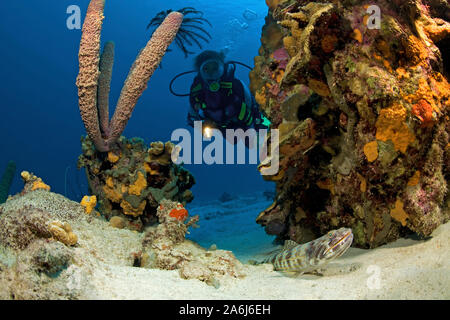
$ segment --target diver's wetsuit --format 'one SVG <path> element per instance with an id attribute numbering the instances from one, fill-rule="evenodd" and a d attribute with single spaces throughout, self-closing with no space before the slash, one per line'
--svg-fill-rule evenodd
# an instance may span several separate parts
<path id="1" fill-rule="evenodd" d="M 247 87 L 239 80 L 234 77 L 235 66 L 230 63 L 226 65 L 226 70 L 219 82 L 215 82 L 211 84 L 206 83 L 199 75 L 196 76 L 191 87 L 190 96 L 190 108 L 187 116 L 189 125 L 193 127 L 195 121 L 209 121 L 213 123 L 213 126 L 220 130 L 225 137 L 225 129 L 243 129 L 244 131 L 250 128 L 259 129 L 267 129 L 257 103 Z"/>

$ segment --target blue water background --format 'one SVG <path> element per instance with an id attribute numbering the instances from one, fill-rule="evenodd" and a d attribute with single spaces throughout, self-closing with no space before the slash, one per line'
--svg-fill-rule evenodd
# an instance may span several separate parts
<path id="1" fill-rule="evenodd" d="M 32 171 L 52 187 L 52 191 L 74 197 L 86 192 L 86 183 L 82 172 L 76 173 L 76 161 L 80 152 L 80 136 L 86 134 L 79 114 L 77 90 L 75 80 L 78 73 L 78 53 L 81 30 L 69 30 L 66 26 L 67 6 L 78 5 L 84 18 L 89 1 L 61 0 L 29 0 L 25 1 L 1 1 L 0 6 L 0 40 L 2 44 L 0 55 L 1 84 L 0 147 L 0 173 L 4 170 L 8 161 L 15 160 L 18 170 L 11 190 L 12 194 L 20 191 L 23 185 L 19 176 L 20 170 Z M 229 60 L 237 60 L 253 66 L 253 58 L 259 53 L 261 29 L 268 9 L 263 0 L 215 1 L 206 0 L 188 1 L 169 1 L 151 0 L 107 0 L 102 35 L 102 43 L 111 39 L 116 45 L 115 60 L 109 105 L 114 107 L 127 74 L 140 49 L 144 47 L 151 35 L 146 27 L 151 18 L 158 12 L 169 8 L 174 10 L 187 6 L 192 6 L 204 12 L 204 17 L 211 21 L 213 28 L 207 28 L 214 38 L 204 49 L 217 50 L 227 48 Z M 171 51 L 163 58 L 163 69 L 158 69 L 150 80 L 148 88 L 140 99 L 124 132 L 125 137 L 141 137 L 148 143 L 152 141 L 169 141 L 173 130 L 186 127 L 186 114 L 189 99 L 174 97 L 169 93 L 168 86 L 172 77 L 181 72 L 191 70 L 193 57 L 186 59 L 180 50 L 172 44 Z M 236 195 L 271 189 L 272 185 L 263 181 L 255 165 L 204 165 L 186 165 L 195 176 L 197 183 L 193 190 L 196 200 L 218 198 L 224 191 Z M 187 92 L 193 77 L 188 76 L 177 81 L 175 88 L 178 92 Z M 248 84 L 248 70 L 240 67 L 236 75 Z M 256 19 L 246 20 L 243 15 L 247 8 L 256 13 Z M 195 47 L 196 54 L 201 51 Z M 64 181 L 66 171 L 68 180 Z"/>

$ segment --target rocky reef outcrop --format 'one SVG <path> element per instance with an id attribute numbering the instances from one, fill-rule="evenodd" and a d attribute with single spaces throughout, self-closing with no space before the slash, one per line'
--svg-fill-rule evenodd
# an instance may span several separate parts
<path id="1" fill-rule="evenodd" d="M 90 288 L 85 277 L 81 275 L 75 279 L 73 271 L 75 267 L 75 259 L 74 249 L 78 244 L 78 237 L 72 228 L 72 224 L 78 225 L 81 219 L 90 218 L 88 215 L 84 214 L 81 205 L 66 199 L 62 196 L 50 192 L 50 187 L 32 173 L 24 171 L 21 175 L 25 184 L 23 190 L 18 194 L 9 197 L 7 202 L 0 206 L 0 299 L 12 299 L 16 300 L 29 299 L 65 299 L 86 298 L 83 287 Z M 79 286 L 71 286 L 74 280 L 79 282 Z"/>
<path id="2" fill-rule="evenodd" d="M 155 225 L 145 227 L 144 232 L 138 232 L 125 228 L 127 221 L 121 216 L 115 216 L 108 221 L 96 211 L 90 209 L 82 202 L 78 203 L 50 191 L 50 187 L 32 173 L 24 171 L 21 175 L 25 185 L 21 192 L 8 198 L 6 202 L 0 205 L 0 299 L 98 299 L 105 296 L 123 295 L 123 286 L 135 281 L 138 286 L 140 281 L 133 277 L 152 278 L 170 270 L 176 274 L 176 278 L 201 280 L 202 284 L 218 288 L 223 281 L 243 277 L 247 274 L 245 268 L 230 251 L 214 248 L 206 249 L 185 238 L 190 227 L 197 227 L 198 216 L 190 216 L 182 203 L 165 199 L 161 200 L 155 213 L 157 221 Z"/>
<path id="3" fill-rule="evenodd" d="M 142 231 L 144 225 L 148 225 L 157 222 L 156 212 L 161 199 L 170 199 L 185 204 L 193 200 L 193 195 L 190 189 L 195 183 L 194 177 L 182 166 L 174 164 L 172 160 L 172 152 L 175 146 L 170 142 L 165 143 L 159 142 L 151 143 L 150 147 L 146 146 L 142 139 L 137 138 L 129 139 L 121 137 L 115 148 L 107 153 L 97 152 L 90 138 L 82 138 L 82 153 L 78 160 L 78 168 L 85 168 L 91 194 L 95 195 L 99 204 L 99 211 L 108 219 L 118 216 L 126 220 L 122 222 L 126 228 Z"/>
<path id="4" fill-rule="evenodd" d="M 449 115 L 450 97 L 448 50 L 450 40 L 449 7 L 447 1 L 401 0 L 369 2 L 354 0 L 314 1 L 292 0 L 267 0 L 269 13 L 262 31 L 261 46 L 251 76 L 251 89 L 262 109 L 272 122 L 272 128 L 279 130 L 280 171 L 264 178 L 277 183 L 277 195 L 273 204 L 258 216 L 257 221 L 278 238 L 304 242 L 338 227 L 351 227 L 355 237 L 354 243 L 360 247 L 375 247 L 394 240 L 404 233 L 413 232 L 426 237 L 441 224 L 449 219 L 449 200 L 447 190 L 450 173 Z"/>
<path id="5" fill-rule="evenodd" d="M 158 226 L 147 231 L 143 241 L 143 246 L 141 266 L 169 270 L 179 270 L 180 276 L 185 279 L 198 279 L 210 285 L 217 287 L 219 284 L 217 277 L 226 275 L 238 278 L 245 276 L 243 265 L 237 260 L 231 251 L 212 249 L 206 250 L 193 242 L 185 239 L 189 227 L 197 227 L 196 223 L 199 221 L 199 216 L 195 216 L 188 218 L 188 211 L 179 203 L 168 200 L 163 200 L 158 208 L 157 214 L 159 221 Z"/>

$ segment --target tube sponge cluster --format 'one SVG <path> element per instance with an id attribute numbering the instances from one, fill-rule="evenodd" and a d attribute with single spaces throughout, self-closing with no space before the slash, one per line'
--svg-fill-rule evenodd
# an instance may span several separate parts
<path id="1" fill-rule="evenodd" d="M 9 190 L 11 186 L 16 169 L 16 163 L 10 160 L 3 175 L 0 182 L 0 204 L 5 202 L 8 196 Z"/>
<path id="2" fill-rule="evenodd" d="M 98 80 L 100 75 L 99 67 L 100 55 L 100 38 L 102 26 L 102 22 L 104 18 L 103 13 L 105 2 L 104 0 L 94 0 L 90 2 L 83 26 L 79 54 L 79 73 L 76 82 L 78 89 L 80 113 L 87 132 L 94 142 L 100 151 L 105 151 L 107 148 L 106 144 L 101 135 L 98 118 L 97 101 Z"/>
<path id="3" fill-rule="evenodd" d="M 100 57 L 100 48 L 102 24 L 104 17 L 105 0 L 92 0 L 89 5 L 82 31 L 79 54 L 79 73 L 76 83 L 78 88 L 79 104 L 80 113 L 87 133 L 94 143 L 97 150 L 101 152 L 110 151 L 111 145 L 115 144 L 123 131 L 139 98 L 147 87 L 147 83 L 161 61 L 167 49 L 174 39 L 183 21 L 183 14 L 176 12 L 171 12 L 153 34 L 146 46 L 141 51 L 133 65 L 122 89 L 113 117 L 109 123 L 109 93 L 114 57 L 114 46 L 113 42 L 107 42 L 102 55 Z"/>
<path id="4" fill-rule="evenodd" d="M 183 14 L 176 12 L 172 12 L 166 18 L 160 26 L 153 34 L 146 46 L 140 53 L 131 69 L 123 88 L 116 106 L 116 110 L 111 121 L 110 126 L 111 131 L 109 140 L 112 144 L 119 138 L 125 127 L 139 98 L 147 87 L 147 83 L 160 63 L 165 53 L 169 46 L 175 38 L 183 20 Z"/>

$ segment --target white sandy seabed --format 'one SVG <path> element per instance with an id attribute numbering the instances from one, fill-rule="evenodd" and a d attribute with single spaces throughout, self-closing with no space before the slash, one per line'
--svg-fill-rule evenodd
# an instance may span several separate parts
<path id="1" fill-rule="evenodd" d="M 200 228 L 193 230 L 188 238 L 207 248 L 214 243 L 219 249 L 231 250 L 241 262 L 245 263 L 245 278 L 235 278 L 224 276 L 219 278 L 220 286 L 216 288 L 198 280 L 183 280 L 177 270 L 170 271 L 132 267 L 131 252 L 139 251 L 143 235 L 135 232 L 113 228 L 105 221 L 98 218 L 71 222 L 74 231 L 80 240 L 75 250 L 78 263 L 70 267 L 73 273 L 89 273 L 90 297 L 101 299 L 265 299 L 269 300 L 290 299 L 450 299 L 450 223 L 441 226 L 426 240 L 400 239 L 393 243 L 371 250 L 352 248 L 323 271 L 323 275 L 305 275 L 290 277 L 274 271 L 269 264 L 255 266 L 247 264 L 247 260 L 260 258 L 259 254 L 273 248 L 272 240 L 254 220 L 258 213 L 270 204 L 260 195 L 249 195 L 224 203 L 214 201 L 189 208 L 190 214 L 200 214 Z M 61 210 L 56 208 L 75 208 L 76 204 L 59 195 L 47 192 L 32 192 L 21 200 L 22 204 L 31 203 L 48 210 Z"/>

